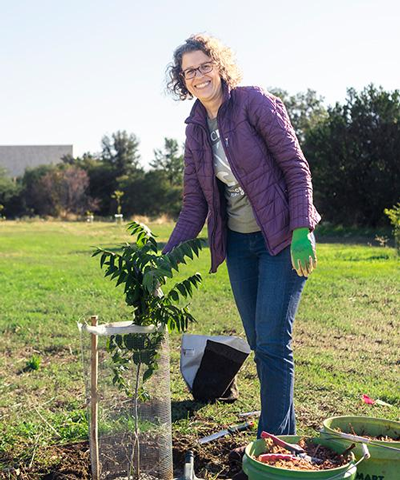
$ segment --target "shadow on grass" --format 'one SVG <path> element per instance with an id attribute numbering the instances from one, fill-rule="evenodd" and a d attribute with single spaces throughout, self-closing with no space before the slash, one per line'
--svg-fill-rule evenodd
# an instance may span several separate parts
<path id="1" fill-rule="evenodd" d="M 197 411 L 204 407 L 207 403 L 200 402 L 192 400 L 185 400 L 183 401 L 172 401 L 171 406 L 172 422 L 175 422 L 179 420 L 186 419 L 193 416 Z"/>

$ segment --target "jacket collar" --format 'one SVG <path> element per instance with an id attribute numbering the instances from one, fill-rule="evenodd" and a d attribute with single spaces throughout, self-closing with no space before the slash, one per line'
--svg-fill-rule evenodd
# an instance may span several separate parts
<path id="1" fill-rule="evenodd" d="M 202 125 L 207 125 L 207 112 L 205 108 L 201 102 L 197 99 L 194 104 L 191 110 L 189 117 L 185 121 L 186 124 L 193 123 L 198 123 Z M 223 93 L 223 101 L 221 105 L 219 110 L 221 110 L 226 103 L 227 103 L 231 96 L 231 90 L 223 79 L 221 82 Z"/>

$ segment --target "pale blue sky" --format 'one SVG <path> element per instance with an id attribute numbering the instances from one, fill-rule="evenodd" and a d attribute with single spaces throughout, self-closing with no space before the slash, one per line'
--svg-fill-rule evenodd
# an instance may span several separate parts
<path id="1" fill-rule="evenodd" d="M 164 71 L 175 47 L 192 33 L 207 32 L 218 37 L 233 48 L 244 74 L 243 84 L 279 87 L 294 93 L 312 88 L 325 97 L 327 105 L 344 100 L 347 87 L 362 88 L 371 82 L 388 90 L 400 88 L 400 2 L 396 0 L 301 0 L 186 1 L 86 0 L 0 0 L 0 145 L 25 144 L 74 144 L 74 155 L 99 151 L 101 137 L 119 129 L 135 133 L 140 139 L 143 165 L 153 158 L 153 149 L 162 147 L 165 136 L 184 140 L 184 121 L 191 107 L 191 102 L 176 102 L 164 94 Z"/>

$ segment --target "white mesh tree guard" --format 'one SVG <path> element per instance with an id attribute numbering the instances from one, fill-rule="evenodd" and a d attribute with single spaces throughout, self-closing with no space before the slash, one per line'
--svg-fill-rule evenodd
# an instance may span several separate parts
<path id="1" fill-rule="evenodd" d="M 83 363 L 89 412 L 92 473 L 93 479 L 171 480 L 173 476 L 169 353 L 167 330 L 163 328 L 137 326 L 130 322 L 120 322 L 103 325 L 93 325 L 79 324 L 81 334 Z M 92 316 L 92 323 L 97 323 L 97 318 Z"/>

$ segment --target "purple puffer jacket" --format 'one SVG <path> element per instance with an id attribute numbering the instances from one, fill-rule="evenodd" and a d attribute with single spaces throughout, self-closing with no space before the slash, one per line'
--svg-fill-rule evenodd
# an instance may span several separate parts
<path id="1" fill-rule="evenodd" d="M 234 175 L 246 194 L 252 206 L 256 220 L 262 231 L 268 251 L 274 256 L 291 243 L 292 231 L 297 228 L 307 227 L 312 231 L 321 218 L 313 205 L 311 176 L 309 166 L 302 152 L 284 105 L 280 99 L 256 87 L 238 87 L 230 91 L 223 82 L 224 100 L 219 109 L 217 118 L 219 131 L 226 155 Z M 207 123 L 207 114 L 203 105 L 197 99 L 187 120 L 185 154 L 183 206 L 176 225 L 163 252 L 167 253 L 180 243 L 197 237 L 208 216 L 208 236 L 211 254 L 211 272 L 215 272 L 226 256 L 227 217 L 222 184 L 216 179 L 213 166 L 213 153 Z"/>

